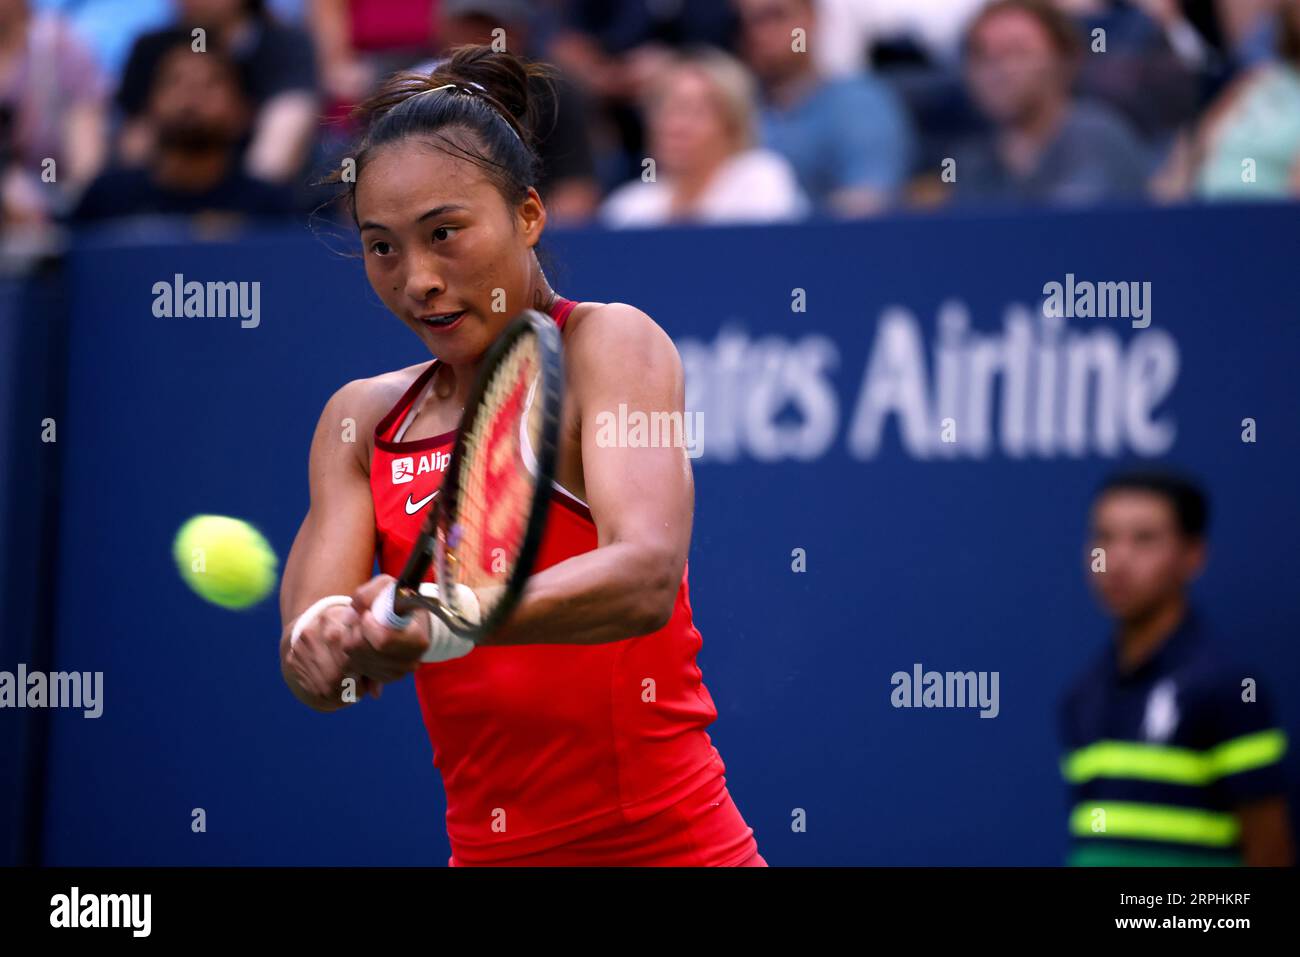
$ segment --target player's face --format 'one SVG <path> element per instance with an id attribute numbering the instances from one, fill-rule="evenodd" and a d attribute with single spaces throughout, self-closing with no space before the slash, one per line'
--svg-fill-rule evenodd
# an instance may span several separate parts
<path id="1" fill-rule="evenodd" d="M 367 277 L 384 304 L 424 341 L 432 353 L 449 364 L 476 363 L 512 318 L 532 304 L 528 297 L 533 273 L 532 249 L 544 228 L 545 212 L 534 189 L 518 208 L 509 208 L 498 190 L 472 162 L 454 157 L 420 140 L 410 139 L 381 147 L 359 173 L 354 195 Z"/>
<path id="2" fill-rule="evenodd" d="M 1204 558 L 1203 545 L 1189 540 L 1181 534 L 1173 507 L 1162 495 L 1138 490 L 1118 490 L 1103 495 L 1093 507 L 1088 562 L 1090 579 L 1102 603 L 1113 616 L 1122 621 L 1138 620 L 1149 615 L 1177 596 L 1199 572 Z M 1105 571 L 1092 571 L 1094 563 L 1093 550 L 1098 548 L 1105 551 Z"/>
<path id="3" fill-rule="evenodd" d="M 1030 15 L 1021 11 L 1009 10 L 990 17 L 979 25 L 971 43 L 967 72 L 972 95 L 984 113 L 995 122 L 1014 122 L 1023 118 L 1045 97 L 1057 95 L 1064 69 L 1048 35 L 1040 24 Z"/>

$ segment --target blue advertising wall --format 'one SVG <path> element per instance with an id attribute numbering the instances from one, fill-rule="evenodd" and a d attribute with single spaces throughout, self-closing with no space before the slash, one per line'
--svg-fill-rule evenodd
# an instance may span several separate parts
<path id="1" fill-rule="evenodd" d="M 1300 216 L 1284 206 L 880 221 L 860 224 L 546 236 L 553 285 L 571 299 L 633 302 L 672 334 L 687 366 L 688 406 L 703 415 L 690 572 L 705 680 L 720 710 L 711 734 L 728 767 L 728 784 L 770 864 L 1057 864 L 1064 858 L 1066 802 L 1057 767 L 1056 706 L 1065 683 L 1105 642 L 1105 623 L 1088 595 L 1082 541 L 1090 489 L 1118 463 L 1168 461 L 1200 474 L 1213 495 L 1212 559 L 1195 599 L 1255 668 L 1295 741 L 1300 731 L 1296 488 L 1300 345 L 1296 285 Z M 105 673 L 103 717 L 53 712 L 43 842 L 48 864 L 445 864 L 444 799 L 409 680 L 349 711 L 321 716 L 298 705 L 279 678 L 275 601 L 241 615 L 203 604 L 179 581 L 169 551 L 182 520 L 201 511 L 242 516 L 261 527 L 284 557 L 307 506 L 307 445 L 324 402 L 340 384 L 428 358 L 371 294 L 359 264 L 303 231 L 210 242 L 86 241 L 67 261 L 69 380 L 61 442 L 59 593 L 54 668 Z M 891 707 L 891 674 L 922 668 L 999 673 L 999 714 Z M 1044 284 L 1077 280 L 1151 282 L 1149 326 L 1114 318 L 1042 319 Z M 260 283 L 260 321 L 155 317 L 153 288 L 179 274 L 186 280 Z M 1242 442 L 1244 418 L 1256 420 L 1257 442 Z M 206 813 L 206 832 L 190 828 L 196 808 Z M 790 827 L 802 808 L 807 831 Z"/>
<path id="2" fill-rule="evenodd" d="M 5 259 L 5 275 L 0 280 L 0 606 L 5 610 L 0 630 L 0 669 L 12 674 L 19 661 L 35 672 L 50 670 L 47 612 L 53 601 L 58 538 L 59 445 L 46 425 L 62 420 L 64 395 L 62 376 L 66 316 L 56 260 L 42 255 L 23 262 Z M 0 865 L 33 860 L 38 857 L 48 714 L 42 711 L 0 709 Z"/>

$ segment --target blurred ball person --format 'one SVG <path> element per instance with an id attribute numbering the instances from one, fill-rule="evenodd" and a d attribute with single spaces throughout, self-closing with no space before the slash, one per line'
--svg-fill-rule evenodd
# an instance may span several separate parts
<path id="1" fill-rule="evenodd" d="M 1231 864 L 1290 865 L 1294 856 L 1281 763 L 1287 739 L 1274 720 L 1274 703 L 1258 672 L 1236 662 L 1225 638 L 1189 603 L 1187 591 L 1206 563 L 1208 505 L 1203 491 L 1186 478 L 1156 470 L 1114 475 L 1103 484 L 1091 511 L 1090 580 L 1104 608 L 1116 619 L 1111 646 L 1080 675 L 1062 702 L 1061 726 L 1066 752 L 1061 766 L 1071 789 L 1071 864 L 1162 866 Z M 1104 551 L 1104 572 L 1096 567 L 1096 548 Z"/>
<path id="2" fill-rule="evenodd" d="M 1079 65 L 1082 44 L 1073 24 L 1044 0 L 995 0 L 976 17 L 967 31 L 965 48 L 968 86 L 973 100 L 992 128 L 955 150 L 954 198 L 963 202 L 1048 203 L 1075 204 L 1144 196 L 1150 160 L 1139 140 L 1122 118 L 1104 104 L 1074 100 L 1070 90 Z"/>
<path id="3" fill-rule="evenodd" d="M 158 131 L 150 124 L 147 106 L 159 59 L 179 41 L 192 42 L 194 29 L 204 29 L 204 48 L 210 52 L 220 50 L 235 61 L 241 73 L 241 81 L 253 108 L 243 160 L 249 175 L 275 183 L 288 183 L 302 177 L 316 132 L 319 103 L 315 88 L 315 62 L 310 38 L 302 30 L 277 23 L 266 14 L 262 0 L 175 0 L 179 20 L 175 26 L 141 35 L 133 45 L 116 99 L 124 117 L 118 143 L 119 159 L 126 165 L 144 165 Z"/>
<path id="4" fill-rule="evenodd" d="M 659 89 L 648 102 L 649 156 L 655 163 L 653 181 L 635 180 L 615 190 L 601 207 L 600 220 L 611 227 L 655 226 L 675 223 L 781 222 L 807 216 L 810 208 L 788 163 L 778 154 L 756 146 L 754 82 L 741 63 L 721 51 L 702 48 L 677 57 L 659 80 Z"/>
<path id="5" fill-rule="evenodd" d="M 288 190 L 249 176 L 240 165 L 237 146 L 248 127 L 250 107 L 240 87 L 240 75 L 234 63 L 218 52 L 194 53 L 186 39 L 162 54 L 152 85 L 146 115 L 156 139 L 146 167 L 110 170 L 96 179 L 84 194 L 72 217 L 82 222 L 140 215 L 236 214 L 253 217 L 284 216 L 292 211 L 292 199 Z"/>
<path id="6" fill-rule="evenodd" d="M 91 56 L 59 15 L 34 12 L 27 0 L 0 0 L 0 201 L 5 225 L 43 222 L 62 210 L 99 171 L 106 157 L 106 84 Z"/>
<path id="7" fill-rule="evenodd" d="M 802 188 L 819 212 L 838 217 L 861 217 L 879 212 L 891 202 L 907 175 L 912 134 L 904 112 L 889 89 L 869 76 L 859 75 L 829 79 L 820 75 L 815 58 L 796 43 L 794 31 L 803 30 L 806 37 L 815 36 L 817 28 L 813 0 L 737 0 L 742 32 L 741 47 L 747 63 L 757 76 L 762 90 L 761 138 L 764 145 L 784 156 L 794 168 Z"/>
<path id="8" fill-rule="evenodd" d="M 590 107 L 574 83 L 557 70 L 552 84 L 533 83 L 529 94 L 539 103 L 540 128 L 537 132 L 537 149 L 542 165 L 538 187 L 553 225 L 577 224 L 589 221 L 595 214 L 601 195 L 588 125 Z M 463 45 L 491 44 L 496 30 L 502 30 L 508 49 L 518 55 L 534 55 L 526 0 L 440 0 L 435 32 L 441 50 Z"/>

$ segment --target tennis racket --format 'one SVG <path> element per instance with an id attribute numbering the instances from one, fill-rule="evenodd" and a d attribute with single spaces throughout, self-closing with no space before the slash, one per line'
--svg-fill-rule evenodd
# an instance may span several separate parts
<path id="1" fill-rule="evenodd" d="M 560 332 L 552 319 L 530 308 L 513 321 L 488 351 L 467 401 L 452 455 L 436 498 L 393 591 L 391 608 L 378 609 L 389 628 L 405 628 L 415 610 L 426 607 L 460 637 L 475 641 L 499 627 L 518 604 L 535 561 L 544 530 L 554 474 L 562 400 L 563 372 Z M 438 584 L 437 595 L 421 594 L 420 585 L 432 566 Z M 477 610 L 470 610 L 460 596 L 458 585 L 469 586 L 477 600 Z"/>

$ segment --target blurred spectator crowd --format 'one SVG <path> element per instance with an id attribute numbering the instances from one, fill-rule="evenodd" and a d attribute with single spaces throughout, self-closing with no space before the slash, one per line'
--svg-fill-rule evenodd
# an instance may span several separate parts
<path id="1" fill-rule="evenodd" d="M 548 122 L 537 132 L 544 173 L 539 186 L 553 223 L 622 226 L 870 217 L 890 209 L 1300 197 L 1300 0 L 302 0 L 0 0 L 0 189 L 4 226 L 178 215 L 216 220 L 305 217 L 327 197 L 314 182 L 345 155 L 354 134 L 348 111 L 394 70 L 431 67 L 451 46 L 498 41 L 517 54 L 554 63 L 560 73 Z"/>

